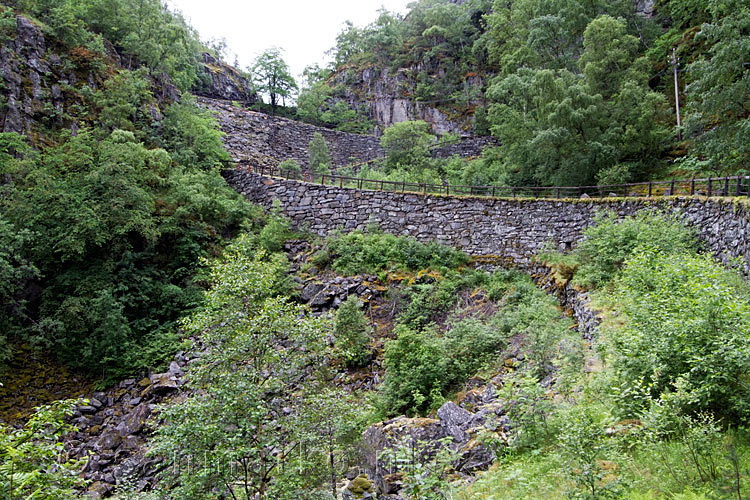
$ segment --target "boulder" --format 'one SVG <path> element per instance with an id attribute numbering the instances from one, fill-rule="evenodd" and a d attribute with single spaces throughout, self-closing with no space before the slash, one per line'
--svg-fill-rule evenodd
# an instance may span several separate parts
<path id="1" fill-rule="evenodd" d="M 348 482 L 342 493 L 342 500 L 369 499 L 376 499 L 375 483 L 370 480 L 367 474 L 361 474 L 349 482 Z"/>
<path id="2" fill-rule="evenodd" d="M 505 441 L 505 422 L 501 422 L 505 405 L 494 399 L 494 388 L 487 387 L 474 389 L 480 394 L 484 395 L 489 401 L 480 406 L 480 411 L 473 413 L 452 402 L 446 402 L 437 412 L 437 419 L 400 417 L 375 424 L 366 430 L 363 436 L 366 452 L 366 461 L 368 470 L 380 493 L 387 494 L 396 494 L 403 484 L 403 475 L 399 464 L 389 460 L 387 450 L 393 450 L 404 444 L 418 446 L 418 452 L 424 460 L 429 459 L 446 443 L 445 438 L 449 438 L 448 445 L 458 458 L 454 466 L 458 473 L 467 475 L 478 469 L 486 469 L 491 465 L 495 457 L 494 451 L 481 443 L 478 436 L 482 433 L 495 433 L 501 442 Z"/>
<path id="3" fill-rule="evenodd" d="M 129 413 L 123 419 L 118 426 L 117 429 L 122 438 L 141 431 L 145 425 L 146 422 L 151 413 L 151 409 L 147 403 L 141 403 Z"/>
<path id="4" fill-rule="evenodd" d="M 143 398 L 151 396 L 164 396 L 178 390 L 178 386 L 171 373 L 154 374 L 150 378 L 151 385 L 150 385 L 141 393 L 141 397 Z"/>

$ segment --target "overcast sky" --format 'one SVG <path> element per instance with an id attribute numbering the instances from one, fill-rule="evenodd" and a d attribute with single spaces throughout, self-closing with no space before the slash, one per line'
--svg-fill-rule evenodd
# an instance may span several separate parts
<path id="1" fill-rule="evenodd" d="M 229 51 L 228 62 L 233 64 L 236 53 L 241 69 L 250 66 L 257 55 L 271 46 L 282 48 L 284 57 L 298 83 L 302 83 L 299 76 L 307 65 L 315 63 L 323 64 L 329 60 L 324 53 L 335 44 L 336 35 L 342 30 L 344 22 L 349 20 L 359 27 L 368 24 L 377 19 L 377 10 L 382 6 L 393 12 L 404 13 L 410 0 L 267 0 L 260 1 L 201 0 L 166 0 L 171 8 L 181 11 L 189 23 L 198 30 L 203 40 L 222 37 L 226 39 Z"/>

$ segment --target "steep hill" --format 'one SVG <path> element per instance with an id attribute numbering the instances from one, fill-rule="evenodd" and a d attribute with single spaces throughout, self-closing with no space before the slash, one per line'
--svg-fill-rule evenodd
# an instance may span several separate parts
<path id="1" fill-rule="evenodd" d="M 246 77 L 208 53 L 186 22 L 157 1 L 103 1 L 22 2 L 0 5 L 0 248 L 0 303 L 0 369 L 15 346 L 41 349 L 61 362 L 103 382 L 154 367 L 171 358 L 176 348 L 175 321 L 200 301 L 200 287 L 195 277 L 200 257 L 217 252 L 252 211 L 225 183 L 216 170 L 229 159 L 212 117 L 197 107 L 189 91 L 251 103 L 257 98 Z"/>
<path id="2" fill-rule="evenodd" d="M 300 115 L 335 126 L 346 110 L 374 122 L 379 131 L 403 120 L 425 120 L 435 133 L 495 135 L 501 143 L 491 167 L 498 181 L 519 185 L 566 185 L 623 182 L 694 173 L 732 173 L 747 167 L 749 159 L 747 124 L 750 115 L 746 65 L 747 53 L 747 4 L 736 0 L 707 3 L 678 0 L 649 1 L 503 0 L 423 0 L 412 3 L 406 16 L 384 12 L 372 23 L 364 27 L 347 26 L 338 36 L 331 66 L 308 72 L 309 81 L 299 98 Z M 672 53 L 676 54 L 682 122 L 677 128 Z"/>

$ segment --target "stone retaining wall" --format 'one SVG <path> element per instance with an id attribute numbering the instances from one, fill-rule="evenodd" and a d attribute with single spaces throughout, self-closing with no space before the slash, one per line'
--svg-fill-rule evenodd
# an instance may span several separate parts
<path id="1" fill-rule="evenodd" d="M 441 146 L 433 148 L 431 152 L 432 156 L 438 158 L 448 158 L 455 155 L 463 158 L 479 156 L 484 148 L 490 146 L 499 146 L 499 141 L 494 137 L 472 137 L 453 143 L 445 144 Z"/>
<path id="2" fill-rule="evenodd" d="M 725 264 L 731 258 L 740 258 L 747 274 L 750 269 L 750 218 L 747 205 L 730 199 L 718 198 L 623 198 L 566 200 L 502 199 L 442 196 L 360 190 L 263 177 L 256 174 L 235 170 L 226 172 L 227 182 L 250 200 L 268 207 L 278 198 L 286 215 L 299 226 L 304 226 L 316 234 L 324 235 L 335 229 L 354 230 L 375 222 L 384 231 L 398 235 L 410 235 L 421 241 L 436 241 L 459 248 L 473 255 L 497 255 L 511 260 L 522 269 L 533 268 L 531 258 L 549 241 L 562 250 L 572 248 L 580 238 L 582 230 L 590 225 L 597 211 L 612 210 L 622 217 L 631 215 L 645 208 L 655 208 L 675 215 L 696 229 L 703 246 Z"/>
<path id="3" fill-rule="evenodd" d="M 279 117 L 272 116 L 235 107 L 228 101 L 198 97 L 198 102 L 204 107 L 214 112 L 221 129 L 225 133 L 224 142 L 228 151 L 235 160 L 245 162 L 257 167 L 275 167 L 282 161 L 290 158 L 299 162 L 306 169 L 308 165 L 307 146 L 317 131 L 323 135 L 331 152 L 333 167 L 338 168 L 355 163 L 373 160 L 384 156 L 379 137 L 342 132 Z M 433 156 L 443 158 L 455 155 L 466 157 L 479 156 L 484 146 L 497 144 L 496 139 L 491 137 L 475 137 L 437 147 L 432 150 Z"/>

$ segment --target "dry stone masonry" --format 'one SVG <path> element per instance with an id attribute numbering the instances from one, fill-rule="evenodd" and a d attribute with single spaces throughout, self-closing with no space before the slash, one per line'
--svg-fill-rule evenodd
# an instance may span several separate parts
<path id="1" fill-rule="evenodd" d="M 596 213 L 608 209 L 621 217 L 632 215 L 643 209 L 655 209 L 674 215 L 695 229 L 704 247 L 725 263 L 738 257 L 747 274 L 750 270 L 750 225 L 749 206 L 743 201 L 721 198 L 627 198 L 565 200 L 497 199 L 473 197 L 454 197 L 361 190 L 265 177 L 239 170 L 226 172 L 227 182 L 252 201 L 268 207 L 278 198 L 285 213 L 296 225 L 307 228 L 316 234 L 324 235 L 335 229 L 353 230 L 366 228 L 368 224 L 375 223 L 384 231 L 398 235 L 410 235 L 421 241 L 435 241 L 459 248 L 473 255 L 494 255 L 509 259 L 523 269 L 533 268 L 532 257 L 549 241 L 562 250 L 572 248 L 580 238 L 583 230 L 591 224 Z"/>
<path id="2" fill-rule="evenodd" d="M 213 111 L 225 136 L 224 141 L 226 148 L 235 160 L 257 166 L 274 167 L 286 159 L 294 159 L 304 168 L 308 168 L 308 158 L 307 147 L 316 132 L 321 133 L 325 139 L 331 152 L 333 167 L 338 168 L 383 157 L 384 153 L 378 137 L 342 132 L 248 110 L 235 106 L 229 101 L 199 97 L 198 102 L 204 107 Z M 455 142 L 437 146 L 431 151 L 434 157 L 447 158 L 453 155 L 464 157 L 474 157 L 480 155 L 484 147 L 497 144 L 495 139 L 486 137 L 471 137 Z"/>
<path id="3" fill-rule="evenodd" d="M 285 159 L 294 159 L 307 169 L 308 163 L 307 147 L 316 132 L 320 132 L 325 138 L 331 153 L 333 166 L 338 167 L 358 162 L 371 160 L 384 155 L 377 137 L 341 132 L 247 110 L 234 106 L 231 102 L 205 98 L 197 98 L 200 104 L 214 112 L 222 130 L 226 135 L 224 139 L 225 145 L 234 159 L 260 166 L 276 166 Z"/>

